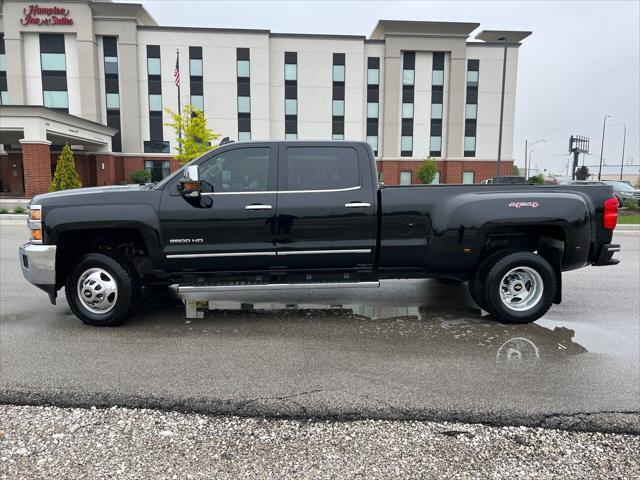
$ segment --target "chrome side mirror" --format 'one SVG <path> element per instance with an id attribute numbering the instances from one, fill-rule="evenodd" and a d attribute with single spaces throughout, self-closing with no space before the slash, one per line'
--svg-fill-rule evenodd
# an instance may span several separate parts
<path id="1" fill-rule="evenodd" d="M 184 170 L 183 174 L 186 179 L 191 181 L 194 182 L 198 182 L 199 180 L 198 165 L 190 165 Z"/>

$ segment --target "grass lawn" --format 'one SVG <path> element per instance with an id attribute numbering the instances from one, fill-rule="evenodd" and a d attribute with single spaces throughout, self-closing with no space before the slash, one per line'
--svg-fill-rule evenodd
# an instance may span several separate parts
<path id="1" fill-rule="evenodd" d="M 640 214 L 636 214 L 632 215 L 622 215 L 618 216 L 618 224 L 640 224 Z"/>

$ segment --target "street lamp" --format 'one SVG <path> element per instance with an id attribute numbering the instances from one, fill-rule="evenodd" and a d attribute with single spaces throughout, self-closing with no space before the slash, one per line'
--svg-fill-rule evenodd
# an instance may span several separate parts
<path id="1" fill-rule="evenodd" d="M 535 150 L 534 149 L 530 149 L 532 150 L 529 150 L 529 156 L 528 165 L 530 168 L 531 164 L 531 159 L 532 155 Z M 528 179 L 528 177 L 526 173 L 525 175 L 525 179 Z M 537 165 L 536 167 L 536 172 L 537 170 Z"/>
<path id="2" fill-rule="evenodd" d="M 601 147 L 600 159 L 599 168 L 598 178 L 599 182 L 601 180 L 601 176 L 603 160 L 603 151 L 605 136 L 606 126 L 606 122 L 607 118 L 611 118 L 611 114 L 607 114 L 604 116 L 603 125 L 603 129 Z"/>
<path id="3" fill-rule="evenodd" d="M 527 140 L 525 140 L 525 159 L 524 173 L 525 179 L 528 178 L 528 166 L 530 166 L 530 161 L 528 164 L 527 159 L 527 152 L 528 148 L 540 143 L 544 143 L 547 141 L 543 139 L 541 139 L 530 143 L 529 144 Z"/>
<path id="4" fill-rule="evenodd" d="M 623 140 L 622 155 L 621 164 L 620 179 L 622 182 L 623 177 L 624 157 L 625 150 L 626 136 L 626 124 L 623 124 L 624 130 Z"/>

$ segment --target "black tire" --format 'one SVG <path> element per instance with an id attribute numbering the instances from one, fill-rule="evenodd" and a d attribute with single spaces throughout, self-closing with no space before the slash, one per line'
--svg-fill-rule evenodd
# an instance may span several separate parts
<path id="1" fill-rule="evenodd" d="M 484 298 L 484 284 L 489 271 L 497 261 L 505 256 L 518 251 L 517 249 L 511 248 L 505 248 L 489 253 L 473 274 L 468 281 L 468 286 L 470 294 L 474 302 L 482 309 L 488 311 L 487 303 Z"/>
<path id="2" fill-rule="evenodd" d="M 115 326 L 124 322 L 135 307 L 140 297 L 141 291 L 138 276 L 133 267 L 124 259 L 97 253 L 90 253 L 79 258 L 67 278 L 65 286 L 66 298 L 73 313 L 82 321 L 87 324 L 97 326 Z M 105 285 L 115 285 L 115 295 L 109 294 L 113 300 L 110 306 L 106 307 L 102 313 L 97 305 L 92 311 L 86 302 L 80 298 L 78 283 L 82 276 L 92 269 L 95 270 L 95 275 L 102 276 L 105 281 Z M 95 289 L 102 288 L 102 285 L 96 285 Z"/>
<path id="3" fill-rule="evenodd" d="M 484 283 L 484 297 L 488 311 L 497 320 L 504 323 L 522 324 L 533 322 L 543 316 L 550 308 L 556 295 L 557 285 L 557 278 L 554 270 L 547 260 L 540 256 L 530 252 L 518 251 L 507 255 L 496 262 L 489 270 Z M 526 290 L 532 294 L 531 303 L 528 307 L 520 301 L 514 301 L 514 307 L 510 308 L 501 298 L 502 279 L 513 269 L 521 269 L 520 276 L 524 270 L 531 272 L 525 275 L 524 280 L 520 279 L 518 283 L 524 282 L 524 286 L 515 284 Z M 517 294 L 515 298 L 523 298 Z M 514 308 L 523 308 L 518 311 Z M 537 280 L 534 272 L 537 272 Z M 536 287 L 539 283 L 541 288 Z"/>

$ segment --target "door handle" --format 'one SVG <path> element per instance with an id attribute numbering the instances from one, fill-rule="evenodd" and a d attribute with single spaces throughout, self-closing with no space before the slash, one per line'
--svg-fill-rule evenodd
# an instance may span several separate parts
<path id="1" fill-rule="evenodd" d="M 370 207 L 371 205 L 370 203 L 362 202 L 348 202 L 350 203 L 346 203 L 345 206 L 347 208 L 359 208 Z"/>
<path id="2" fill-rule="evenodd" d="M 271 205 L 263 204 L 252 204 L 244 206 L 245 210 L 271 210 L 272 206 Z"/>

